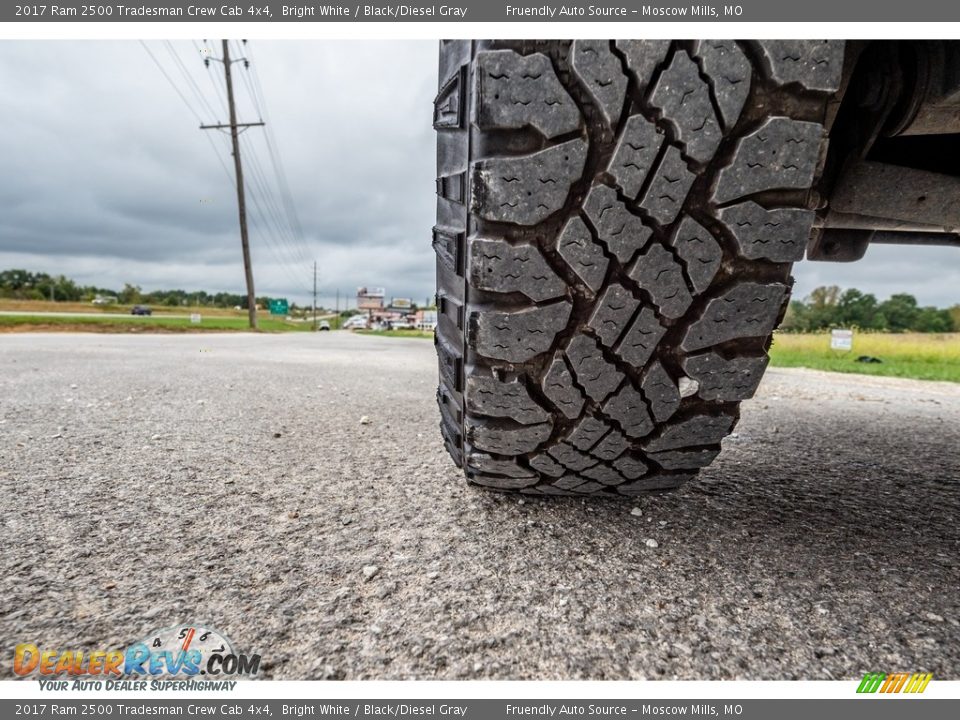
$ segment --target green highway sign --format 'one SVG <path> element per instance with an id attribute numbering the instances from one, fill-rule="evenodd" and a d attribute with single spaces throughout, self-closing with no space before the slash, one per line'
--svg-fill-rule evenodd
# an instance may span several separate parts
<path id="1" fill-rule="evenodd" d="M 288 301 L 285 299 L 271 299 L 269 302 L 269 311 L 271 315 L 287 315 L 289 310 Z"/>

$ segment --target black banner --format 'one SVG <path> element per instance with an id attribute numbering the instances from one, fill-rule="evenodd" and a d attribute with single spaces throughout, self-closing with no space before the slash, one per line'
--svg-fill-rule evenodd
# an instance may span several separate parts
<path id="1" fill-rule="evenodd" d="M 944 3 L 940 0 L 914 0 L 908 3 L 889 0 L 838 3 L 833 0 L 741 0 L 728 3 L 695 4 L 667 0 L 660 2 L 643 2 L 639 0 L 596 0 L 588 3 L 526 0 L 455 0 L 449 3 L 415 2 L 399 3 L 376 0 L 364 3 L 278 2 L 271 0 L 248 0 L 244 2 L 188 2 L 184 0 L 132 0 L 128 3 L 105 3 L 66 0 L 56 3 L 4 3 L 0 8 L 0 22 L 406 22 L 685 22 L 939 22 L 960 20 L 960 3 Z"/>
<path id="2" fill-rule="evenodd" d="M 24 701 L 0 700 L 0 716 L 7 718 L 21 717 L 42 718 L 77 715 L 118 718 L 172 716 L 240 720 L 289 717 L 296 718 L 313 717 L 352 718 L 356 720 L 382 720 L 389 718 L 420 720 L 568 720 L 579 718 L 594 720 L 684 716 L 746 720 L 808 720 L 812 718 L 844 718 L 848 720 L 899 720 L 907 715 L 912 720 L 932 720 L 958 716 L 960 701 L 894 697 L 872 697 L 846 700 L 726 699 L 685 700 L 466 700 L 433 699 L 373 700 L 320 700 L 162 699 L 139 700 L 59 699 Z"/>

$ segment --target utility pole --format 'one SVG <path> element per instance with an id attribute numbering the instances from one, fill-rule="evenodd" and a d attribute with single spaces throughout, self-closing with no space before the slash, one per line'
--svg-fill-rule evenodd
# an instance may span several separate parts
<path id="1" fill-rule="evenodd" d="M 316 303 L 317 295 L 317 264 L 314 260 L 313 269 L 313 328 L 316 333 L 317 330 L 317 307 Z"/>
<path id="2" fill-rule="evenodd" d="M 205 58 L 204 63 L 209 67 L 209 60 L 220 61 L 224 66 L 229 112 L 229 124 L 201 125 L 201 129 L 230 129 L 235 171 L 240 231 L 248 302 L 248 311 L 250 329 L 258 329 L 254 284 L 248 235 L 243 175 L 239 144 L 239 133 L 251 126 L 263 126 L 264 122 L 246 123 L 238 123 L 237 120 L 232 77 L 232 63 L 242 61 L 247 65 L 248 61 L 244 58 L 231 59 L 228 40 L 224 39 L 222 43 L 222 58 Z"/>

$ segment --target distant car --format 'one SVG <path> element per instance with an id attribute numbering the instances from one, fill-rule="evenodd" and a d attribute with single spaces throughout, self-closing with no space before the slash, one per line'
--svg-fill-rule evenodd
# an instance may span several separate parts
<path id="1" fill-rule="evenodd" d="M 331 327 L 329 321 L 323 320 L 318 323 L 318 331 L 330 331 Z"/>
<path id="2" fill-rule="evenodd" d="M 146 316 L 152 315 L 152 310 L 150 307 L 142 305 L 135 305 L 131 310 L 131 315 Z"/>
<path id="3" fill-rule="evenodd" d="M 366 329 L 368 326 L 368 321 L 365 315 L 356 315 L 349 318 L 342 326 L 345 329 Z"/>

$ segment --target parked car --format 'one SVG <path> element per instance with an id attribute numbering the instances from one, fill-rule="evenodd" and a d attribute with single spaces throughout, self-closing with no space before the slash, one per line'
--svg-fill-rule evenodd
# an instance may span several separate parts
<path id="1" fill-rule="evenodd" d="M 318 331 L 330 331 L 331 327 L 329 321 L 323 320 L 318 322 Z"/>
<path id="2" fill-rule="evenodd" d="M 356 329 L 366 329 L 368 326 L 368 320 L 366 316 L 360 315 L 356 315 L 351 317 L 343 323 L 342 327 L 349 330 Z"/>
<path id="3" fill-rule="evenodd" d="M 135 305 L 131 310 L 131 315 L 140 316 L 148 316 L 152 315 L 152 310 L 150 307 L 142 305 Z"/>

